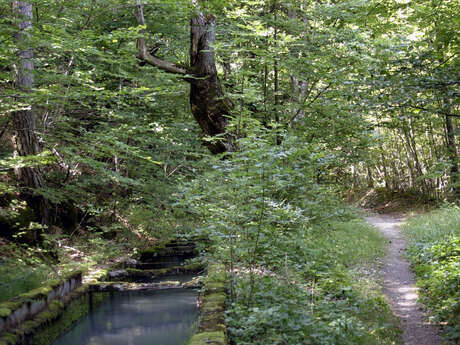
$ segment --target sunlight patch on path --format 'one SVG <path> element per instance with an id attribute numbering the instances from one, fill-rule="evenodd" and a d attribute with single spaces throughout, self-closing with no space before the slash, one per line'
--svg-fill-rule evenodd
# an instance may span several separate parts
<path id="1" fill-rule="evenodd" d="M 403 219 L 396 217 L 384 215 L 379 215 L 366 218 L 369 223 L 377 227 L 380 232 L 384 235 L 389 242 L 388 253 L 384 263 L 383 274 L 383 291 L 387 298 L 395 315 L 400 319 L 403 332 L 404 345 L 441 345 L 442 341 L 439 335 L 439 329 L 428 322 L 428 318 L 421 306 L 417 303 L 418 295 L 418 289 L 415 285 L 415 278 L 410 268 L 410 263 L 403 257 L 406 246 L 406 241 L 400 232 L 400 225 Z"/>

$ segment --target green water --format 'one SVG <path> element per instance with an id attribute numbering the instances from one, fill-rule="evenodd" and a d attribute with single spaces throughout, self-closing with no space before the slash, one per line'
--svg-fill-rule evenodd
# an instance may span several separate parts
<path id="1" fill-rule="evenodd" d="M 192 334 L 194 326 L 198 317 L 197 300 L 197 292 L 193 290 L 177 289 L 169 289 L 157 291 L 141 291 L 119 292 L 113 294 L 110 299 L 76 324 L 72 329 L 52 344 L 54 345 L 180 345 L 185 344 Z"/>

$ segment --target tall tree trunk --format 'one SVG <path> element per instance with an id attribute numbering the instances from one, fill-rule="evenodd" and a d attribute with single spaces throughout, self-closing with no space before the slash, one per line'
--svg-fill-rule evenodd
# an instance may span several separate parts
<path id="1" fill-rule="evenodd" d="M 143 31 L 137 41 L 139 59 L 166 72 L 183 75 L 185 81 L 191 84 L 190 95 L 191 112 L 201 128 L 204 137 L 211 137 L 211 140 L 203 140 L 204 145 L 214 154 L 237 151 L 233 135 L 226 131 L 231 111 L 234 107 L 231 101 L 225 97 L 217 72 L 213 45 L 215 41 L 216 16 L 209 14 L 204 14 L 199 10 L 199 6 L 197 3 L 196 13 L 190 21 L 190 59 L 191 65 L 187 68 L 180 67 L 151 55 L 146 46 L 146 42 Z M 137 0 L 136 17 L 139 25 L 146 25 L 141 2 Z"/>
<path id="2" fill-rule="evenodd" d="M 221 84 L 217 74 L 213 44 L 215 40 L 215 33 L 216 19 L 214 15 L 208 14 L 198 13 L 191 19 L 190 26 L 191 39 L 190 52 L 190 59 L 191 63 L 190 70 L 194 77 L 188 80 L 191 86 L 190 93 L 190 100 L 191 110 L 196 120 L 203 131 L 203 135 L 218 138 L 215 140 L 203 142 L 213 154 L 235 151 L 236 148 L 232 136 L 225 132 L 233 105 L 229 99 L 224 97 Z"/>
<path id="3" fill-rule="evenodd" d="M 32 26 L 33 14 L 31 3 L 23 1 L 13 1 L 13 10 L 17 18 L 19 30 L 16 35 L 16 38 L 19 49 L 18 54 L 17 71 L 18 71 L 16 83 L 21 92 L 25 97 L 30 92 L 34 85 L 34 59 L 33 50 L 29 47 L 30 35 L 28 31 Z M 15 112 L 13 116 L 14 136 L 14 141 L 16 154 L 20 156 L 26 156 L 35 155 L 41 152 L 41 149 L 36 131 L 36 125 L 34 112 L 31 105 L 28 109 Z M 18 169 L 17 173 L 22 185 L 27 188 L 25 195 L 27 200 L 41 218 L 43 223 L 48 223 L 49 219 L 48 203 L 42 196 L 33 196 L 33 191 L 44 186 L 41 169 L 36 167 L 26 167 Z"/>

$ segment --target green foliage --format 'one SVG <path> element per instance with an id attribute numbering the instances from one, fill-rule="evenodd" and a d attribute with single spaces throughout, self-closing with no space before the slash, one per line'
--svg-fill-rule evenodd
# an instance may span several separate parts
<path id="1" fill-rule="evenodd" d="M 30 290 L 40 287 L 42 283 L 55 278 L 56 274 L 50 266 L 50 261 L 47 257 L 46 251 L 32 247 L 22 246 L 12 243 L 8 244 L 2 244 L 2 250 L 0 258 L 0 275 L 2 279 L 0 283 L 0 303 L 7 300 L 22 293 L 26 293 Z"/>
<path id="2" fill-rule="evenodd" d="M 284 138 L 280 145 L 272 145 L 278 133 L 255 130 L 239 142 L 240 152 L 233 154 L 231 159 L 221 160 L 210 157 L 212 168 L 186 186 L 181 196 L 184 212 L 197 216 L 202 226 L 193 234 L 206 235 L 213 239 L 214 249 L 208 260 L 224 262 L 231 269 L 230 286 L 230 305 L 227 318 L 231 338 L 238 344 L 287 344 L 308 342 L 312 344 L 397 344 L 398 332 L 388 308 L 379 295 L 369 295 L 363 288 L 353 284 L 353 269 L 364 266 L 371 267 L 384 251 L 382 238 L 371 227 L 356 219 L 356 215 L 337 200 L 329 188 L 316 184 L 316 172 L 326 152 L 321 152 L 313 145 L 300 145 L 301 140 L 293 136 Z"/>
<path id="3" fill-rule="evenodd" d="M 60 267 L 91 266 L 120 257 L 178 233 L 209 236 L 213 242 L 209 259 L 221 261 L 231 268 L 230 335 L 240 343 L 301 343 L 307 340 L 315 344 L 390 344 L 398 341 L 390 315 L 379 295 L 368 292 L 376 285 L 365 281 L 361 287 L 353 283 L 361 268 L 371 266 L 383 251 L 381 238 L 340 201 L 336 191 L 375 187 L 444 199 L 454 187 L 456 156 L 445 142 L 446 115 L 452 115 L 454 128 L 458 123 L 458 19 L 459 7 L 454 1 L 334 1 L 216 0 L 198 1 L 204 13 L 217 16 L 215 53 L 222 87 L 234 106 L 228 130 L 238 144 L 238 151 L 222 157 L 209 157 L 199 142 L 199 128 L 190 115 L 187 84 L 179 77 L 138 62 L 136 40 L 143 29 L 149 46 L 162 43 L 155 56 L 185 68 L 189 63 L 189 21 L 198 9 L 190 0 L 147 1 L 144 5 L 145 27 L 139 26 L 133 14 L 133 4 L 123 0 L 77 1 L 36 0 L 29 44 L 34 53 L 35 87 L 27 93 L 15 86 L 18 59 L 17 22 L 9 2 L 0 2 L 0 223 L 9 230 L 1 235 L 17 240 L 19 234 L 36 229 L 44 232 L 42 246 L 58 248 Z M 29 109 L 34 110 L 42 153 L 20 158 L 15 152 L 14 113 Z M 440 258 L 440 253 L 454 250 L 457 242 L 450 238 L 419 241 L 428 258 L 442 262 L 445 279 L 451 280 L 451 259 Z M 49 201 L 50 225 L 42 229 L 26 200 L 25 195 L 42 196 Z M 45 186 L 30 192 L 19 183 L 18 168 L 40 168 Z M 46 271 L 29 280 L 38 282 L 46 277 Z M 27 268 L 8 262 L 18 273 Z"/>
<path id="4" fill-rule="evenodd" d="M 448 206 L 431 214 L 412 218 L 403 228 L 409 238 L 410 244 L 408 251 L 409 256 L 415 266 L 415 271 L 417 275 L 418 284 L 421 288 L 421 299 L 429 308 L 437 320 L 448 323 L 446 337 L 455 343 L 460 339 L 460 329 L 459 325 L 460 317 L 460 215 L 460 209 L 455 206 Z"/>
<path id="5" fill-rule="evenodd" d="M 391 315 L 385 303 L 381 300 L 374 300 L 360 296 L 348 286 L 342 285 L 344 281 L 328 282 L 328 286 L 306 286 L 275 277 L 257 278 L 253 300 L 250 306 L 245 303 L 233 303 L 230 308 L 228 321 L 230 334 L 241 344 L 291 344 L 295 343 L 330 344 L 398 344 L 398 331 L 394 324 L 390 327 Z M 250 281 L 242 280 L 241 285 L 249 285 Z M 358 314 L 358 310 L 366 314 L 366 319 Z M 369 314 L 373 315 L 369 321 Z"/>

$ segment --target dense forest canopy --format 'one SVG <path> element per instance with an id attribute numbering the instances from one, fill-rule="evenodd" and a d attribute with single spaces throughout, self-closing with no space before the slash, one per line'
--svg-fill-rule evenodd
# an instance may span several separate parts
<path id="1" fill-rule="evenodd" d="M 40 246 L 56 257 L 65 245 L 87 237 L 93 247 L 110 240 L 131 248 L 179 233 L 205 234 L 215 239 L 218 259 L 228 264 L 245 266 L 251 276 L 231 281 L 232 296 L 236 301 L 249 300 L 248 305 L 233 305 L 230 333 L 244 345 L 247 334 L 262 332 L 249 322 L 260 317 L 251 307 L 260 303 L 263 291 L 276 291 L 280 287 L 271 281 L 254 281 L 254 275 L 262 266 L 276 273 L 282 265 L 286 284 L 295 279 L 292 267 L 302 270 L 301 276 L 316 281 L 329 263 L 321 262 L 331 243 L 322 243 L 321 231 L 340 221 L 354 218 L 342 202 L 343 197 L 357 198 L 372 192 L 386 197 L 405 194 L 414 200 L 459 202 L 460 191 L 458 128 L 460 113 L 460 3 L 455 0 L 224 0 L 40 0 L 18 1 L 0 0 L 0 235 L 11 241 Z M 296 301 L 301 290 L 288 290 L 271 298 Z M 312 243 L 324 248 L 322 254 L 312 249 L 307 255 L 302 248 Z M 333 319 L 338 316 L 321 303 L 317 310 Z M 248 320 L 246 335 L 238 334 L 239 320 Z M 361 324 L 357 320 L 355 337 L 359 337 Z M 321 323 L 318 332 L 331 330 Z"/>

